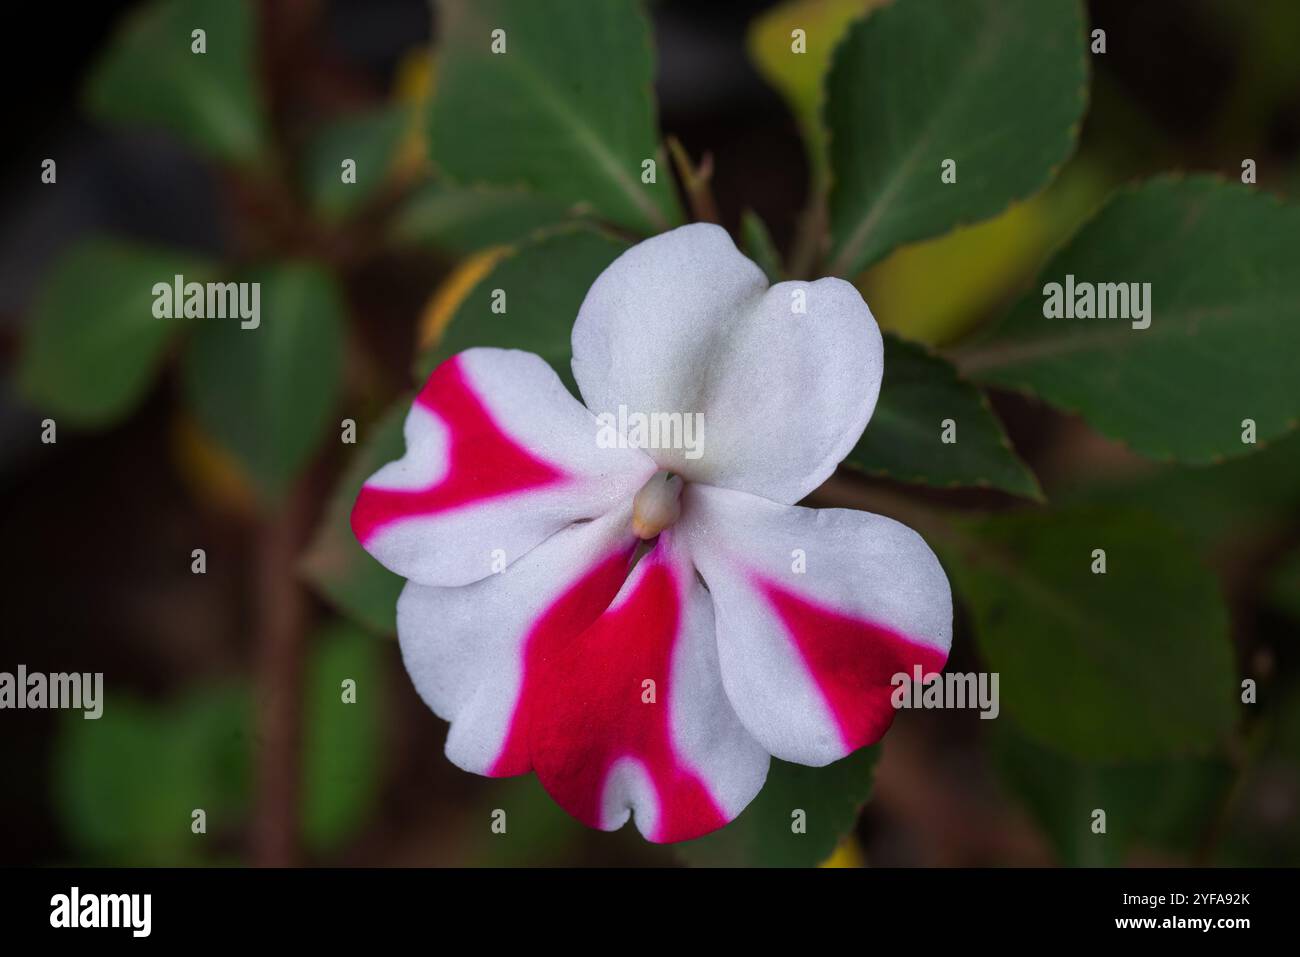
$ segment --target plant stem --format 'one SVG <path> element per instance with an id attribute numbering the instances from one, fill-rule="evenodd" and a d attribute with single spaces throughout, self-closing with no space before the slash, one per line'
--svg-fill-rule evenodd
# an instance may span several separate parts
<path id="1" fill-rule="evenodd" d="M 688 201 L 693 219 L 698 222 L 719 223 L 720 218 L 711 183 L 713 168 L 712 155 L 706 153 L 698 166 L 693 164 L 681 143 L 676 137 L 668 136 L 667 145 Z"/>
<path id="2" fill-rule="evenodd" d="M 788 258 L 788 274 L 790 278 L 805 280 L 819 278 L 814 275 L 822 254 L 823 234 L 827 225 L 827 214 L 824 196 L 815 185 L 813 194 L 804 210 L 800 214 L 796 236 Z"/>
<path id="3" fill-rule="evenodd" d="M 257 533 L 254 562 L 256 623 L 255 670 L 257 697 L 257 725 L 261 734 L 256 761 L 256 805 L 252 836 L 254 862 L 261 866 L 289 866 L 298 862 L 302 691 L 307 599 L 297 578 L 295 564 L 306 524 L 306 490 L 294 487 L 285 498 L 281 511 L 265 516 Z"/>

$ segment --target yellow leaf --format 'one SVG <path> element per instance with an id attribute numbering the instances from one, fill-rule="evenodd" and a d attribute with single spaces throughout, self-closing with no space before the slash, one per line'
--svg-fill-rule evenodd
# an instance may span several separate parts
<path id="1" fill-rule="evenodd" d="M 773 7 L 754 19 L 749 28 L 747 42 L 750 57 L 763 77 L 783 95 L 800 125 L 814 168 L 814 178 L 820 182 L 825 169 L 825 143 L 820 120 L 824 81 L 833 50 L 854 20 L 883 4 L 886 0 L 790 0 Z M 802 30 L 805 52 L 795 52 L 795 30 Z"/>
<path id="2" fill-rule="evenodd" d="M 396 151 L 393 166 L 399 178 L 410 178 L 424 169 L 428 163 L 428 153 L 426 133 L 426 111 L 422 108 L 432 94 L 436 84 L 436 77 L 432 52 L 426 48 L 418 48 L 407 53 L 398 63 L 393 89 L 393 99 L 397 102 L 411 105 L 408 126 Z"/>
<path id="3" fill-rule="evenodd" d="M 510 250 L 506 245 L 488 248 L 467 257 L 458 264 L 433 293 L 423 311 L 418 326 L 418 350 L 422 352 L 437 343 L 459 307 L 474 288 Z"/>
<path id="4" fill-rule="evenodd" d="M 854 836 L 850 835 L 844 838 L 828 858 L 818 866 L 822 868 L 861 868 L 866 866 L 865 856 Z"/>
<path id="5" fill-rule="evenodd" d="M 248 515 L 256 510 L 257 498 L 253 482 L 234 457 L 207 435 L 190 415 L 180 412 L 173 417 L 171 435 L 172 454 L 180 474 L 196 499 L 204 503 L 234 513 Z"/>
<path id="6" fill-rule="evenodd" d="M 936 346 L 950 343 L 968 332 L 1004 302 L 1018 295 L 1059 245 L 1069 237 L 1102 200 L 1113 184 L 1111 175 L 1086 160 L 1078 159 L 1069 163 L 1049 188 L 988 221 L 957 229 L 941 237 L 900 247 L 860 277 L 856 283 L 881 327 L 918 342 Z"/>

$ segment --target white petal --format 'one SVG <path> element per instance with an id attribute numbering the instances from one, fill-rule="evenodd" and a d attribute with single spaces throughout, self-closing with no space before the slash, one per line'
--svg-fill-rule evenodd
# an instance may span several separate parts
<path id="1" fill-rule="evenodd" d="M 784 506 L 744 493 L 695 485 L 687 487 L 678 531 L 688 539 L 692 558 L 710 591 L 715 611 L 723 682 L 732 705 L 753 736 L 775 757 L 812 766 L 824 765 L 880 738 L 893 720 L 893 676 L 912 673 L 918 664 L 925 675 L 943 668 L 951 642 L 952 604 L 947 577 L 933 552 L 914 531 L 889 518 L 860 511 Z"/>
<path id="2" fill-rule="evenodd" d="M 737 250 L 725 230 L 709 224 L 692 224 L 646 240 L 621 255 L 596 280 L 583 303 L 573 330 L 573 370 L 585 402 L 596 415 L 703 414 L 703 439 L 697 447 L 648 451 L 660 465 L 697 481 L 747 491 L 784 503 L 797 501 L 825 480 L 858 440 L 874 408 L 882 379 L 882 337 L 868 308 L 852 285 L 839 279 L 779 283 L 769 289 L 764 273 Z M 678 420 L 677 445 L 686 445 L 686 420 Z"/>
<path id="3" fill-rule="evenodd" d="M 546 654 L 572 640 L 604 611 L 625 580 L 636 539 L 630 528 L 630 508 L 560 531 L 503 572 L 462 587 L 430 587 L 408 582 L 398 603 L 397 626 L 404 662 L 419 694 L 436 714 L 452 722 L 446 748 L 449 760 L 468 771 L 494 776 L 519 774 L 530 770 L 528 716 Z"/>

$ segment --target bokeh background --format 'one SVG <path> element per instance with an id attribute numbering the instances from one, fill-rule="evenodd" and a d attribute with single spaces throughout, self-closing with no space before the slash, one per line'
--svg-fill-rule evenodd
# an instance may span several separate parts
<path id="1" fill-rule="evenodd" d="M 678 863 L 675 850 L 645 844 L 631 827 L 611 836 L 586 830 L 562 815 L 531 778 L 493 782 L 459 772 L 441 756 L 445 725 L 418 701 L 391 641 L 338 612 L 300 563 L 354 448 L 327 441 L 272 515 L 255 505 L 254 482 L 188 410 L 174 355 L 131 414 L 96 429 L 61 428 L 56 446 L 40 443 L 42 411 L 16 384 L 14 372 L 50 269 L 79 240 L 109 233 L 247 264 L 284 253 L 322 265 L 343 290 L 349 341 L 336 413 L 368 425 L 409 387 L 417 341 L 473 279 L 463 250 L 391 240 L 388 227 L 422 174 L 419 147 L 398 124 L 392 177 L 358 210 L 339 211 L 313 187 L 315 144 L 428 94 L 438 25 L 423 0 L 269 0 L 255 4 L 258 72 L 282 165 L 262 177 L 231 173 L 165 133 L 96 122 L 86 112 L 86 76 L 135 2 L 22 6 L 6 12 L 6 144 L 0 188 L 0 574 L 4 595 L 0 670 L 104 671 L 107 713 L 99 723 L 56 712 L 0 712 L 0 861 L 11 864 L 96 864 L 625 865 Z M 1000 734 L 970 711 L 904 713 L 878 753 L 873 794 L 828 858 L 836 864 L 945 865 L 1136 863 L 1296 864 L 1300 859 L 1300 448 L 1294 436 L 1248 457 L 1210 468 L 1156 469 L 1073 418 L 1022 398 L 995 393 L 994 406 L 1050 500 L 1133 505 L 1180 527 L 1222 584 L 1237 663 L 1272 688 L 1266 731 L 1247 731 L 1215 760 L 1190 766 L 1083 770 Z M 1212 170 L 1235 179 L 1243 156 L 1258 160 L 1261 187 L 1300 201 L 1300 5 L 1288 0 L 1091 0 L 1088 16 L 1110 36 L 1108 54 L 1093 58 L 1091 103 L 1078 152 L 1047 192 L 984 225 L 898 251 L 859 280 L 883 327 L 938 346 L 984 325 L 1017 295 L 1049 254 L 1115 185 L 1161 169 Z M 810 180 L 798 117 L 763 67 L 764 22 L 782 24 L 787 8 L 758 0 L 660 0 L 651 4 L 661 128 L 695 157 L 711 154 L 717 212 L 735 233 L 747 207 L 761 215 L 781 250 L 791 246 Z M 1007 510 L 1018 500 L 995 491 L 924 492 L 846 473 L 813 496 L 812 502 L 880 508 L 899 496 L 975 511 Z M 1103 853 L 1060 822 L 1098 796 L 1129 811 L 1127 831 Z M 961 613 L 950 668 L 982 667 Z M 358 703 L 339 708 L 339 676 L 358 680 Z M 491 809 L 510 809 L 508 838 L 489 831 Z M 190 834 L 190 808 L 207 810 L 208 834 Z M 40 162 L 58 158 L 58 184 L 41 184 Z M 191 574 L 191 549 L 206 549 L 207 574 Z M 785 77 L 795 100 L 816 80 Z"/>

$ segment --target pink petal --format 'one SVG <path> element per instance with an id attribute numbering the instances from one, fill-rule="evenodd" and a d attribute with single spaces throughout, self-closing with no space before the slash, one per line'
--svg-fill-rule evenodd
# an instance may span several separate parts
<path id="1" fill-rule="evenodd" d="M 607 830 L 617 829 L 634 813 L 639 830 L 651 841 L 668 842 L 690 839 L 717 829 L 735 817 L 758 792 L 766 776 L 768 756 L 745 731 L 727 701 L 721 685 L 709 600 L 668 532 L 637 567 L 607 612 L 575 639 L 538 651 L 537 671 L 529 670 L 533 682 L 531 738 L 533 761 L 543 785 L 562 807 L 588 825 Z M 654 702 L 649 702 L 647 681 L 653 681 Z"/>
<path id="2" fill-rule="evenodd" d="M 941 670 L 947 655 L 869 619 L 843 613 L 817 603 L 776 582 L 756 577 L 752 586 L 768 603 L 799 652 L 803 663 L 833 715 L 845 754 L 879 740 L 891 725 L 895 712 L 890 700 L 894 689 L 892 678 L 899 673 L 913 675 L 913 668 L 920 665 L 923 676 Z"/>
<path id="3" fill-rule="evenodd" d="M 714 605 L 723 682 L 736 713 L 756 739 L 778 758 L 814 766 L 824 765 L 881 738 L 893 720 L 894 675 L 930 674 L 943 667 L 951 641 L 952 607 L 948 580 L 934 554 L 916 533 L 891 519 L 860 511 L 783 506 L 752 495 L 698 485 L 687 487 L 678 531 L 689 540 L 690 554 L 708 587 Z"/>
<path id="4" fill-rule="evenodd" d="M 357 540 L 382 563 L 405 578 L 429 585 L 459 585 L 479 580 L 521 557 L 540 542 L 576 520 L 594 518 L 629 500 L 655 466 L 636 450 L 601 448 L 597 440 L 598 422 L 564 387 L 552 369 L 539 357 L 527 353 L 494 349 L 471 349 L 454 357 L 435 369 L 413 405 L 406 422 L 407 454 L 376 473 L 362 488 L 351 516 Z"/>
<path id="5" fill-rule="evenodd" d="M 500 573 L 463 587 L 432 587 L 408 582 L 398 603 L 398 634 L 404 661 L 419 694 L 436 714 L 452 722 L 446 748 L 449 759 L 466 770 L 491 776 L 519 775 L 531 769 L 528 751 L 528 717 L 538 689 L 537 678 L 548 651 L 570 642 L 603 613 L 626 579 L 636 540 L 630 529 L 630 516 L 627 510 L 564 529 Z"/>
<path id="6" fill-rule="evenodd" d="M 534 456 L 503 432 L 466 381 L 459 355 L 437 367 L 414 402 L 424 411 L 438 418 L 447 427 L 449 438 L 445 451 L 446 471 L 435 483 L 414 489 L 365 486 L 351 515 L 354 532 L 363 545 L 387 524 L 417 515 L 430 516 L 510 494 L 561 483 L 570 477 L 560 469 Z"/>

